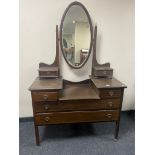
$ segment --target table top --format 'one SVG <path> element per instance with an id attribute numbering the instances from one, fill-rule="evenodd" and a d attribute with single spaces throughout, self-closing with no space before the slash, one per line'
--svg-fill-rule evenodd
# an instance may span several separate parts
<path id="1" fill-rule="evenodd" d="M 50 79 L 39 79 L 39 78 L 38 76 L 29 88 L 30 91 L 34 91 L 45 90 L 50 90 L 48 91 L 53 90 L 59 90 L 63 88 L 63 82 L 62 77 L 58 78 Z"/>
<path id="2" fill-rule="evenodd" d="M 115 78 L 98 78 L 91 76 L 90 77 L 91 81 L 93 82 L 96 87 L 100 89 L 101 88 L 127 88 L 127 86 L 119 81 Z"/>
<path id="3" fill-rule="evenodd" d="M 38 77 L 37 77 L 29 88 L 30 91 L 39 91 L 43 90 L 47 91 L 58 90 L 65 89 L 66 93 L 65 91 L 64 94 L 70 94 L 74 96 L 74 91 L 76 92 L 76 96 L 78 95 L 83 96 L 83 94 L 85 94 L 85 98 L 87 98 L 87 93 L 90 94 L 92 94 L 92 98 L 96 98 L 95 94 L 93 92 L 92 88 L 87 85 L 82 84 L 70 85 L 66 87 L 63 88 L 63 81 L 62 77 L 58 78 L 48 79 L 41 79 Z M 92 76 L 90 76 L 90 79 L 98 89 L 105 88 L 126 88 L 127 86 L 116 79 L 114 78 L 96 78 Z"/>

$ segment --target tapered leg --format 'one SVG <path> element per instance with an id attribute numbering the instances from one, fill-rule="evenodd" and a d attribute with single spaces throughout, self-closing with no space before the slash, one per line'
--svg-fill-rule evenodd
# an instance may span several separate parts
<path id="1" fill-rule="evenodd" d="M 38 145 L 39 147 L 40 143 L 39 132 L 39 129 L 37 125 L 35 125 L 35 133 L 36 141 L 36 145 Z"/>
<path id="2" fill-rule="evenodd" d="M 119 127 L 119 121 L 116 121 L 115 134 L 115 139 L 117 140 L 118 139 Z"/>

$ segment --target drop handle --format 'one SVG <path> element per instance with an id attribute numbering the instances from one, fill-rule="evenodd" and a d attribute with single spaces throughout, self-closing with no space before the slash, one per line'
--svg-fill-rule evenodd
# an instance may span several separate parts
<path id="1" fill-rule="evenodd" d="M 109 91 L 109 95 L 112 96 L 113 96 L 114 92 L 113 91 Z"/>
<path id="2" fill-rule="evenodd" d="M 106 117 L 111 118 L 112 116 L 112 114 L 106 114 Z"/>
<path id="3" fill-rule="evenodd" d="M 111 107 L 113 106 L 113 103 L 112 102 L 108 102 L 108 106 Z"/>
<path id="4" fill-rule="evenodd" d="M 50 119 L 50 117 L 45 117 L 44 119 L 47 123 Z"/>
<path id="5" fill-rule="evenodd" d="M 104 76 L 106 73 L 106 71 L 103 71 Z"/>
<path id="6" fill-rule="evenodd" d="M 46 100 L 48 99 L 48 95 L 43 95 L 43 99 Z"/>
<path id="7" fill-rule="evenodd" d="M 44 109 L 47 110 L 49 109 L 49 106 L 47 105 L 45 105 Z"/>
<path id="8" fill-rule="evenodd" d="M 47 74 L 49 75 L 51 72 L 48 71 Z"/>

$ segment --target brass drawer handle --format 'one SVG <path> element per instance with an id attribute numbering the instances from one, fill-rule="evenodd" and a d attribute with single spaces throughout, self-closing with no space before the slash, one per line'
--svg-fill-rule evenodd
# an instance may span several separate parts
<path id="1" fill-rule="evenodd" d="M 113 105 L 113 102 L 111 100 L 110 103 L 109 101 L 107 105 L 110 107 L 114 106 Z"/>
<path id="2" fill-rule="evenodd" d="M 112 96 L 113 96 L 114 92 L 113 91 L 109 91 L 109 95 Z"/>
<path id="3" fill-rule="evenodd" d="M 49 109 L 49 106 L 47 105 L 45 105 L 44 109 L 47 110 Z"/>
<path id="4" fill-rule="evenodd" d="M 49 75 L 51 72 L 48 71 L 47 74 Z"/>
<path id="5" fill-rule="evenodd" d="M 112 118 L 112 114 L 106 114 L 106 117 L 111 118 Z"/>
<path id="6" fill-rule="evenodd" d="M 43 95 L 43 99 L 46 100 L 48 99 L 48 95 Z"/>
<path id="7" fill-rule="evenodd" d="M 50 117 L 45 117 L 44 119 L 47 123 L 50 119 Z"/>
<path id="8" fill-rule="evenodd" d="M 106 73 L 106 71 L 103 71 L 104 76 Z"/>

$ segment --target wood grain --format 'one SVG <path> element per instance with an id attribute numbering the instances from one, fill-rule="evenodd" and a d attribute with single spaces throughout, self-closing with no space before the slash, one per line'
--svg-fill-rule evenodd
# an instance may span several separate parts
<path id="1" fill-rule="evenodd" d="M 35 117 L 36 124 L 38 125 L 53 124 L 70 123 L 88 122 L 109 121 L 113 121 L 117 120 L 119 115 L 119 111 L 109 111 L 99 110 L 97 111 L 83 111 L 65 112 L 58 112 L 37 114 Z"/>

